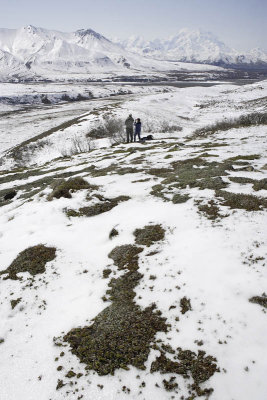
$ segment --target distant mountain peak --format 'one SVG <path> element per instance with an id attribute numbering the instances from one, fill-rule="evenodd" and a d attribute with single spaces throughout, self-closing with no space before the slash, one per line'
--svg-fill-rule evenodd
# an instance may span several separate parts
<path id="1" fill-rule="evenodd" d="M 25 25 L 27 26 L 23 26 L 21 29 L 22 31 L 32 33 L 36 33 L 38 30 L 38 28 L 32 25 Z"/>
<path id="2" fill-rule="evenodd" d="M 81 29 L 76 31 L 75 33 L 76 35 L 81 37 L 82 38 L 89 36 L 99 40 L 105 40 L 110 41 L 107 38 L 100 34 L 89 28 L 87 29 Z"/>
<path id="3" fill-rule="evenodd" d="M 190 62 L 219 65 L 262 64 L 267 64 L 267 53 L 260 49 L 254 49 L 249 52 L 243 53 L 229 47 L 211 32 L 200 29 L 193 29 L 183 28 L 174 35 L 166 39 L 159 39 L 147 40 L 141 37 L 130 37 L 125 40 L 117 41 L 122 47 L 129 51 L 152 58 L 175 61 Z"/>

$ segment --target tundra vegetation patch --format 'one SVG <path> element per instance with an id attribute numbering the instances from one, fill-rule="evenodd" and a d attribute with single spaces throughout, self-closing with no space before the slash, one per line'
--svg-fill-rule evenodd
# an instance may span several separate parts
<path id="1" fill-rule="evenodd" d="M 109 255 L 117 267 L 126 270 L 122 276 L 110 279 L 104 300 L 112 303 L 94 318 L 91 325 L 73 329 L 59 339 L 59 346 L 66 342 L 70 345 L 71 352 L 84 364 L 87 371 L 93 370 L 100 376 L 114 374 L 117 369 L 129 370 L 130 365 L 142 370 L 146 370 L 146 363 L 152 348 L 160 350 L 161 355 L 151 364 L 150 373 L 158 372 L 162 374 L 169 373 L 181 375 L 186 379 L 192 378 L 194 383 L 189 385 L 189 392 L 193 397 L 205 395 L 209 395 L 213 389 L 201 389 L 200 384 L 208 380 L 218 370 L 215 357 L 206 356 L 204 351 L 196 353 L 178 348 L 176 352 L 170 345 L 158 344 L 163 340 L 156 340 L 157 331 L 167 333 L 170 326 L 154 304 L 143 309 L 134 302 L 136 294 L 134 290 L 144 276 L 138 270 L 138 256 L 144 249 L 135 245 L 127 244 L 113 248 Z M 134 232 L 138 242 L 147 247 L 164 238 L 165 230 L 159 225 L 149 225 Z M 178 386 L 175 375 L 168 381 L 164 379 L 163 384 L 166 391 L 177 391 Z M 184 312 L 191 310 L 190 299 L 184 298 L 180 302 Z M 172 361 L 166 357 L 166 353 L 171 354 L 176 361 Z M 106 269 L 105 277 L 109 276 L 111 269 Z M 144 381 L 142 387 L 146 386 Z"/>
<path id="2" fill-rule="evenodd" d="M 22 298 L 16 298 L 18 299 L 12 299 L 10 302 L 12 310 L 13 309 L 20 303 Z"/>
<path id="3" fill-rule="evenodd" d="M 129 245 L 124 245 L 115 247 L 109 254 L 108 257 L 112 259 L 113 260 L 115 265 L 120 269 L 124 269 L 126 268 L 130 270 L 134 270 L 138 269 L 138 256 L 143 250 L 143 248 L 135 246 L 136 245 L 127 244 Z"/>
<path id="4" fill-rule="evenodd" d="M 250 302 L 253 303 L 258 304 L 263 307 L 266 308 L 267 308 L 267 296 L 265 293 L 261 296 L 255 296 L 249 299 Z"/>
<path id="5" fill-rule="evenodd" d="M 216 203 L 213 199 L 211 199 L 205 204 L 200 204 L 198 205 L 198 209 L 200 213 L 203 213 L 207 219 L 212 220 L 214 221 L 228 216 L 230 214 L 222 214 L 220 211 L 220 209 Z M 198 203 L 197 200 L 196 203 Z"/>
<path id="6" fill-rule="evenodd" d="M 259 211 L 267 207 L 267 201 L 265 197 L 254 196 L 250 194 L 234 193 L 225 190 L 230 184 L 222 178 L 226 177 L 232 182 L 244 184 L 251 183 L 255 191 L 267 189 L 267 182 L 266 178 L 258 180 L 242 177 L 231 177 L 229 172 L 243 170 L 253 171 L 253 167 L 246 160 L 251 160 L 258 159 L 259 155 L 247 155 L 241 156 L 233 157 L 221 162 L 214 161 L 210 162 L 201 157 L 191 158 L 171 163 L 171 169 L 150 169 L 147 173 L 163 178 L 159 184 L 153 186 L 150 194 L 160 198 L 165 201 L 171 201 L 176 204 L 178 204 L 188 200 L 189 195 L 186 193 L 171 194 L 177 189 L 181 190 L 189 188 L 197 188 L 201 190 L 207 189 L 214 190 L 217 201 L 211 200 L 205 204 L 198 205 L 198 210 L 209 219 L 214 220 L 229 216 L 221 213 L 218 204 L 229 207 L 233 209 L 243 209 L 249 211 Z M 246 165 L 240 169 L 233 167 L 238 163 L 242 163 L 240 165 Z"/>
<path id="7" fill-rule="evenodd" d="M 187 312 L 192 310 L 190 298 L 189 300 L 187 297 L 183 297 L 180 301 L 180 303 L 181 313 L 184 314 Z"/>
<path id="8" fill-rule="evenodd" d="M 158 224 L 154 225 L 148 225 L 141 229 L 136 229 L 134 232 L 135 240 L 136 244 L 147 246 L 149 247 L 150 246 L 156 242 L 163 240 L 165 236 L 165 231 L 164 229 L 161 225 Z"/>
<path id="9" fill-rule="evenodd" d="M 109 211 L 115 207 L 120 203 L 124 201 L 126 201 L 130 199 L 130 197 L 126 196 L 117 196 L 119 197 L 107 199 L 109 198 L 102 198 L 102 200 L 98 203 L 92 205 L 79 208 L 78 211 L 71 209 L 67 209 L 65 214 L 69 217 L 80 217 L 84 216 L 89 217 L 95 216 Z"/>
<path id="10" fill-rule="evenodd" d="M 52 193 L 48 196 L 48 200 L 52 200 L 54 198 L 58 199 L 62 197 L 66 198 L 70 198 L 72 197 L 71 192 L 73 192 L 84 189 L 96 190 L 99 187 L 96 185 L 91 185 L 81 177 L 74 177 L 76 178 L 71 178 L 66 181 L 67 180 L 61 179 L 57 180 L 51 185 L 53 189 Z"/>
<path id="11" fill-rule="evenodd" d="M 119 235 L 119 233 L 117 229 L 116 228 L 112 228 L 112 229 L 109 234 L 109 239 L 111 240 L 117 236 Z"/>
<path id="12" fill-rule="evenodd" d="M 48 247 L 44 245 L 40 244 L 26 249 L 19 254 L 6 270 L 0 271 L 0 275 L 5 274 L 9 275 L 3 279 L 10 279 L 15 280 L 20 278 L 17 277 L 17 273 L 26 272 L 30 273 L 33 276 L 44 273 L 46 268 L 46 264 L 56 258 L 56 248 L 52 247 Z"/>
<path id="13" fill-rule="evenodd" d="M 175 204 L 179 204 L 187 202 L 190 198 L 191 197 L 187 194 L 183 194 L 177 193 L 172 197 L 172 202 Z"/>
<path id="14" fill-rule="evenodd" d="M 257 197 L 253 195 L 240 193 L 234 193 L 222 190 L 217 190 L 215 193 L 222 205 L 230 207 L 232 209 L 243 209 L 247 211 L 258 211 L 267 208 L 267 199 L 266 199 L 262 197 Z"/>
<path id="15" fill-rule="evenodd" d="M 209 162 L 205 159 L 200 157 L 195 157 L 170 163 L 172 168 L 156 169 L 152 169 L 148 170 L 148 173 L 160 178 L 162 178 L 161 182 L 153 186 L 152 189 L 151 194 L 157 197 L 159 197 L 166 201 L 172 201 L 176 204 L 184 202 L 189 199 L 189 195 L 180 193 L 178 195 L 172 192 L 178 190 L 176 189 L 197 188 L 201 190 L 208 189 L 214 190 L 223 189 L 229 186 L 229 183 L 223 180 L 221 176 L 229 176 L 229 171 L 233 170 L 232 163 L 228 161 L 220 162 L 214 162 L 216 161 Z M 167 194 L 173 193 L 171 197 L 169 198 Z"/>
<path id="16" fill-rule="evenodd" d="M 124 275 L 116 279 L 111 279 L 107 292 L 108 300 L 112 302 L 110 306 L 103 310 L 93 321 L 93 325 L 88 327 L 72 329 L 69 333 L 64 336 L 64 340 L 70 344 L 72 353 L 76 355 L 81 361 L 86 364 L 86 369 L 90 370 L 94 370 L 100 375 L 114 374 L 115 370 L 121 368 L 128 370 L 130 364 L 140 369 L 145 369 L 145 363 L 149 355 L 151 342 L 155 339 L 155 335 L 159 331 L 167 332 L 167 326 L 159 311 L 155 311 L 155 305 L 143 309 L 134 303 L 135 294 L 134 290 L 143 276 L 137 271 L 138 267 L 138 254 L 144 249 L 129 245 L 125 245 L 113 249 L 109 256 L 114 260 L 114 264 L 120 268 L 126 268 L 129 270 Z"/>
<path id="17" fill-rule="evenodd" d="M 252 186 L 255 191 L 263 190 L 267 190 L 267 178 L 262 179 L 260 180 L 256 180 L 251 178 L 243 177 L 230 177 L 229 180 L 235 183 L 246 184 L 250 184 L 254 185 Z"/>
<path id="18" fill-rule="evenodd" d="M 200 384 L 206 381 L 217 372 L 219 372 L 216 362 L 217 362 L 216 358 L 206 355 L 205 351 L 198 351 L 198 354 L 189 350 L 183 350 L 178 348 L 172 360 L 165 355 L 164 352 L 152 362 L 150 371 L 151 373 L 158 372 L 165 374 L 171 373 L 174 374 L 182 375 L 184 379 L 193 378 L 193 384 L 189 384 L 192 392 L 190 398 L 193 399 L 197 396 L 207 396 L 214 392 L 212 388 L 201 389 Z"/>

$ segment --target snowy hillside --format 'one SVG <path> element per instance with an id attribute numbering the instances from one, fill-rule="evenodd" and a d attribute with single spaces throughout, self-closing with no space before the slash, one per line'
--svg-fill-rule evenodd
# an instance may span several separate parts
<path id="1" fill-rule="evenodd" d="M 0 72 L 2 76 L 11 76 L 13 70 L 18 70 L 18 64 L 22 68 L 21 75 L 25 74 L 24 70 L 28 70 L 28 74 L 38 75 L 40 79 L 60 80 L 69 79 L 74 79 L 78 80 L 104 78 L 110 76 L 142 76 L 144 75 L 152 77 L 156 74 L 165 73 L 171 70 L 177 71 L 184 70 L 197 71 L 201 70 L 210 71 L 217 69 L 207 65 L 204 69 L 203 66 L 183 63 L 171 63 L 164 61 L 158 61 L 145 58 L 144 56 L 132 53 L 90 29 L 77 31 L 72 33 L 66 33 L 39 28 L 29 25 L 17 30 L 13 29 L 0 29 L 0 49 L 3 52 L 8 52 L 9 59 L 1 57 Z M 5 71 L 9 69 L 9 74 Z"/>
<path id="2" fill-rule="evenodd" d="M 0 374 L 1 400 L 112 400 L 167 400 L 171 399 L 250 400 L 264 400 L 267 392 L 266 373 L 267 326 L 266 313 L 267 202 L 266 115 L 267 81 L 239 87 L 231 85 L 209 87 L 173 88 L 163 93 L 153 93 L 93 102 L 87 112 L 49 132 L 42 140 L 35 137 L 38 112 L 42 123 L 46 121 L 43 109 L 35 108 L 35 119 L 30 112 L 25 130 L 32 133 L 32 142 L 11 148 L 6 156 L 13 160 L 13 169 L 6 170 L 3 163 L 0 178 L 0 346 L 1 353 Z M 116 122 L 115 134 L 119 132 L 129 112 L 143 120 L 143 136 L 153 133 L 155 139 L 142 143 L 114 143 L 111 137 L 97 138 L 96 134 L 109 119 Z M 73 151 L 72 145 L 79 145 L 87 139 L 91 148 Z"/>
<path id="3" fill-rule="evenodd" d="M 140 54 L 159 59 L 171 60 L 189 62 L 197 62 L 220 65 L 265 64 L 267 65 L 267 53 L 259 49 L 254 49 L 247 53 L 241 53 L 227 46 L 214 35 L 209 32 L 204 32 L 200 30 L 194 30 L 182 29 L 175 35 L 165 40 L 159 39 L 148 41 L 141 37 L 131 37 L 127 40 L 117 40 L 116 42 L 126 49 Z"/>
<path id="4" fill-rule="evenodd" d="M 10 79 L 8 78 L 13 78 L 19 77 L 25 80 L 30 79 L 34 79 L 35 75 L 30 71 L 28 69 L 25 64 L 8 52 L 0 49 L 0 81 L 5 78 Z"/>

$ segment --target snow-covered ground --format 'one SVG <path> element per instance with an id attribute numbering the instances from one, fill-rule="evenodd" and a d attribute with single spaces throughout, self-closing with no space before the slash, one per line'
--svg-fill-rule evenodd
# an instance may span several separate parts
<path id="1" fill-rule="evenodd" d="M 37 149 L 32 150 L 32 146 L 27 152 L 27 146 L 24 151 L 31 154 L 23 162 L 29 165 L 47 162 L 63 155 L 71 155 L 74 141 L 78 139 L 86 150 L 89 145 L 86 136 L 106 118 L 124 121 L 130 112 L 135 118 L 140 117 L 143 123 L 143 135 L 152 134 L 159 139 L 162 134 L 172 136 L 172 132 L 180 130 L 179 135 L 181 137 L 191 133 L 198 128 L 220 120 L 235 117 L 252 112 L 266 110 L 266 102 L 267 80 L 250 85 L 238 86 L 227 84 L 220 84 L 210 87 L 199 86 L 179 88 L 171 86 L 104 85 L 75 86 L 63 85 L 31 85 L 25 91 L 25 85 L 7 84 L 2 85 L 5 103 L 14 103 L 11 107 L 13 112 L 4 114 L 1 119 L 0 126 L 0 136 L 1 152 L 3 156 L 1 169 L 10 168 L 14 163 L 12 159 L 4 156 L 5 152 L 25 141 L 43 134 L 45 138 L 35 141 Z M 67 104 L 56 103 L 66 92 L 69 97 L 74 98 L 78 96 L 93 96 L 93 100 Z M 90 148 L 111 146 L 110 140 L 105 140 L 90 141 Z M 57 105 L 40 106 L 40 99 L 44 96 Z M 33 106 L 35 100 L 38 107 L 29 108 L 29 104 Z M 19 112 L 14 111 L 19 107 Z M 50 129 L 54 129 L 51 135 Z"/>
<path id="2" fill-rule="evenodd" d="M 248 301 L 255 296 L 265 300 L 266 286 L 267 227 L 266 164 L 266 125 L 233 128 L 204 136 L 193 134 L 196 129 L 220 120 L 254 112 L 266 112 L 267 81 L 240 87 L 231 85 L 206 88 L 173 88 L 169 92 L 130 97 L 95 106 L 94 112 L 83 113 L 80 122 L 45 138 L 49 143 L 39 147 L 28 161 L 28 167 L 0 174 L 0 267 L 4 271 L 22 250 L 40 244 L 56 248 L 56 258 L 47 264 L 46 271 L 33 277 L 28 273 L 20 273 L 21 280 L 4 279 L 7 275 L 0 276 L 0 345 L 1 353 L 0 374 L 1 400 L 117 399 L 197 399 L 191 371 L 188 377 L 174 373 L 149 372 L 151 364 L 162 352 L 162 344 L 195 352 L 202 350 L 214 357 L 219 370 L 199 382 L 201 389 L 214 388 L 210 400 L 264 400 L 267 394 L 266 375 L 266 307 Z M 140 256 L 138 270 L 143 276 L 136 285 L 134 302 L 142 309 L 154 303 L 169 325 L 168 332 L 158 332 L 155 338 L 158 346 L 151 349 L 143 371 L 129 364 L 129 370 L 117 369 L 114 375 L 101 376 L 89 369 L 73 354 L 67 341 L 59 348 L 52 338 L 62 337 L 72 329 L 91 325 L 93 318 L 112 303 L 104 301 L 110 278 L 103 279 L 103 269 L 111 268 L 111 278 L 123 277 L 126 271 L 119 271 L 107 254 L 117 246 L 134 243 L 134 231 L 149 224 L 160 224 L 165 230 L 165 238 L 144 249 Z M 111 148 L 109 141 L 96 141 L 98 148 L 86 153 L 60 159 L 59 145 L 67 147 L 73 136 L 83 138 L 106 114 L 123 120 L 129 112 L 143 120 L 144 135 L 152 129 L 155 140 L 142 144 L 121 144 Z M 71 198 L 48 199 L 56 178 L 83 177 L 88 183 L 100 186 L 89 193 L 86 188 L 73 193 Z M 93 216 L 67 216 L 66 209 L 76 210 L 104 202 L 100 195 L 108 199 L 123 195 L 131 198 L 106 212 Z M 191 308 L 182 314 L 180 300 L 190 298 Z M 179 385 L 168 392 L 163 381 L 172 378 Z M 110 240 L 108 235 L 114 226 L 120 235 Z M 10 200 L 3 198 L 14 189 L 15 197 Z M 166 350 L 165 356 L 174 361 L 174 355 Z M 28 122 L 32 137 L 38 134 Z M 118 353 L 123 342 L 123 336 L 118 339 Z M 231 194 L 231 201 L 227 201 L 227 193 Z M 166 133 L 166 122 L 171 132 Z M 10 301 L 20 299 L 17 305 Z M 76 375 L 67 374 L 71 369 Z"/>
<path id="3" fill-rule="evenodd" d="M 65 122 L 80 117 L 84 120 L 83 114 L 89 114 L 100 107 L 111 104 L 123 101 L 125 94 L 129 100 L 132 94 L 142 96 L 145 94 L 167 92 L 173 89 L 159 86 L 109 85 L 88 85 L 34 84 L 31 85 L 19 84 L 0 83 L 0 114 L 1 118 L 0 123 L 0 155 L 7 150 L 24 141 L 56 127 Z M 90 102 L 85 100 L 90 98 Z"/>

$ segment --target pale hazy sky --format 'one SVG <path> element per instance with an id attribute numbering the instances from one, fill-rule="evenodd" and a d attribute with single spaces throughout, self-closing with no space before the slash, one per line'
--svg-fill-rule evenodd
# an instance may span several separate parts
<path id="1" fill-rule="evenodd" d="M 132 35 L 141 35 L 149 39 L 157 37 L 164 38 L 174 34 L 182 28 L 196 29 L 200 28 L 212 32 L 228 45 L 242 51 L 255 47 L 260 47 L 267 50 L 267 0 L 0 0 L 0 27 L 15 28 L 30 24 L 41 27 L 65 31 L 71 31 L 83 28 L 91 28 L 108 37 L 115 37 L 125 38 Z"/>

